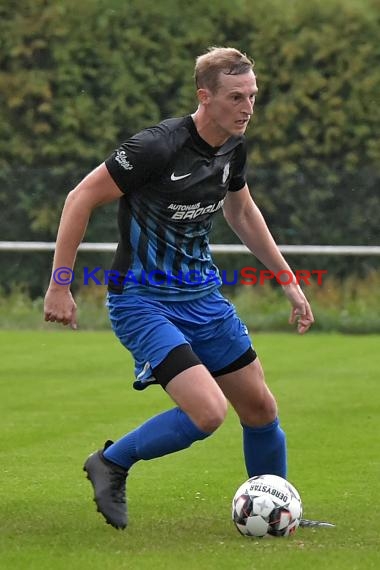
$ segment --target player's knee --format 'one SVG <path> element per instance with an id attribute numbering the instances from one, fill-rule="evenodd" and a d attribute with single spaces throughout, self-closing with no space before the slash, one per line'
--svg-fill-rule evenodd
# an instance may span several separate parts
<path id="1" fill-rule="evenodd" d="M 225 398 L 221 396 L 217 401 L 211 402 L 209 404 L 202 406 L 202 409 L 198 411 L 194 420 L 199 429 L 207 433 L 211 433 L 215 431 L 223 422 L 226 416 L 227 412 L 227 402 Z"/>
<path id="2" fill-rule="evenodd" d="M 276 401 L 273 395 L 268 390 L 262 398 L 256 399 L 250 403 L 245 410 L 243 415 L 245 415 L 239 419 L 246 425 L 253 426 L 265 425 L 274 421 L 278 414 L 278 409 Z"/>

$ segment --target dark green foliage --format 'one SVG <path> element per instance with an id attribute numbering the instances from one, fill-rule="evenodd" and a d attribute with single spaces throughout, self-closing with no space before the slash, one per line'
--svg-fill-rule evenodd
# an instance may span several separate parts
<path id="1" fill-rule="evenodd" d="M 192 74 L 194 57 L 212 45 L 233 45 L 255 58 L 259 87 L 255 117 L 247 133 L 250 159 L 249 184 L 279 244 L 378 244 L 380 161 L 380 1 L 272 1 L 262 3 L 240 0 L 176 2 L 172 0 L 97 0 L 67 1 L 19 0 L 16 7 L 8 0 L 2 0 L 0 16 L 0 240 L 54 240 L 64 197 L 83 175 L 103 160 L 118 143 L 138 130 L 167 117 L 194 111 L 196 104 Z M 20 281 L 31 283 L 34 294 L 45 285 L 51 260 L 47 254 L 39 265 L 34 253 L 26 256 L 13 255 L 13 264 L 2 254 L 0 260 L 2 282 L 8 286 Z M 85 237 L 89 241 L 117 241 L 113 206 L 95 214 Z M 375 260 L 326 259 L 327 266 L 342 275 L 374 265 Z M 219 216 L 216 221 L 213 241 L 236 241 Z M 227 259 L 224 264 L 242 265 L 246 260 Z M 301 264 L 309 268 L 316 260 L 305 258 Z"/>
<path id="2" fill-rule="evenodd" d="M 380 110 L 379 106 L 380 76 L 379 12 L 371 20 L 367 16 L 365 6 L 361 9 L 346 7 L 344 3 L 333 2 L 325 6 L 313 3 L 299 4 L 297 13 L 275 25 L 272 20 L 270 28 L 276 48 L 268 40 L 269 31 L 263 25 L 252 43 L 254 53 L 261 54 L 258 69 L 262 91 L 252 141 L 251 161 L 258 199 L 263 201 L 273 223 L 278 239 L 284 243 L 329 243 L 374 244 L 378 242 L 378 222 L 380 211 L 376 193 L 380 180 L 379 160 L 380 156 Z"/>

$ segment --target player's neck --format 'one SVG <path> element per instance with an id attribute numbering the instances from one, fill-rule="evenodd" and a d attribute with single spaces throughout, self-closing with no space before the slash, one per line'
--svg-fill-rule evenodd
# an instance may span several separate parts
<path id="1" fill-rule="evenodd" d="M 192 114 L 192 118 L 196 127 L 199 136 L 211 146 L 214 147 L 220 147 L 230 138 L 225 131 L 221 131 L 209 117 L 203 112 L 201 107 L 199 107 L 196 112 Z"/>

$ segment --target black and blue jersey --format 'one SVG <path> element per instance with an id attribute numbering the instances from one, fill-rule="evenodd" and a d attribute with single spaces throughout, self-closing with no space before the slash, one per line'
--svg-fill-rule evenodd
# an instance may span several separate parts
<path id="1" fill-rule="evenodd" d="M 183 300 L 199 297 L 222 285 L 218 270 L 213 262 L 209 247 L 209 236 L 213 215 L 222 207 L 227 191 L 238 191 L 245 185 L 246 151 L 244 137 L 231 137 L 222 147 L 212 147 L 199 136 L 192 118 L 189 114 L 184 118 L 168 119 L 131 137 L 106 159 L 105 164 L 112 178 L 124 194 L 120 199 L 118 218 L 120 239 L 113 263 L 109 290 L 118 293 L 130 290 L 158 299 Z"/>

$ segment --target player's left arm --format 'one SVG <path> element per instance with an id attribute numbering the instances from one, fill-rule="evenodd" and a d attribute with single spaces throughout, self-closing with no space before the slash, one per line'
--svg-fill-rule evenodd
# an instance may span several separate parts
<path id="1" fill-rule="evenodd" d="M 246 183 L 243 188 L 236 192 L 228 192 L 223 207 L 224 217 L 231 228 L 252 253 L 271 271 L 276 275 L 281 271 L 290 272 L 284 275 L 287 281 L 289 273 L 293 275 L 293 280 L 290 284 L 282 285 L 285 294 L 292 305 L 292 309 L 289 321 L 292 325 L 296 320 L 298 332 L 302 334 L 308 330 L 314 321 L 312 310 L 291 269 L 283 257 L 270 232 L 262 214 L 253 199 Z"/>

